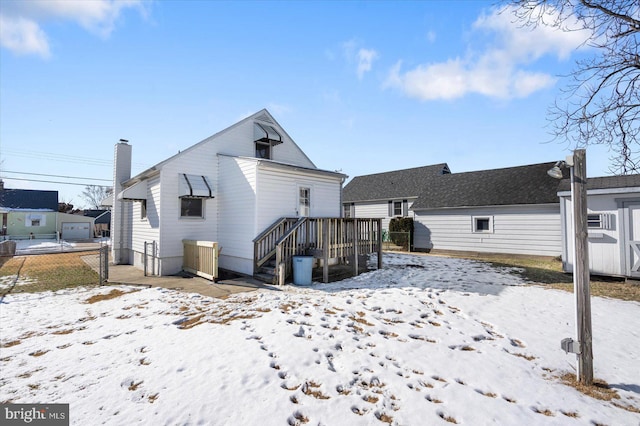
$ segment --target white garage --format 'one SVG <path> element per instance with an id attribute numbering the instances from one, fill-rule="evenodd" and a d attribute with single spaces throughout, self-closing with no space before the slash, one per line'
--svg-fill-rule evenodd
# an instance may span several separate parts
<path id="1" fill-rule="evenodd" d="M 58 213 L 57 222 L 57 229 L 60 234 L 60 238 L 67 240 L 85 240 L 93 238 L 94 232 L 93 233 L 95 219 L 91 217 L 74 214 Z"/>
<path id="2" fill-rule="evenodd" d="M 65 223 L 62 223 L 61 238 L 64 240 L 82 240 L 91 238 L 91 228 L 92 228 L 90 223 L 76 222 L 69 222 Z"/>

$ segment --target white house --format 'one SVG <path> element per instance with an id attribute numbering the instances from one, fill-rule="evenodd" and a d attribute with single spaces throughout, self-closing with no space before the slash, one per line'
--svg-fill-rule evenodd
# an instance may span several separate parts
<path id="1" fill-rule="evenodd" d="M 160 275 L 169 275 L 181 271 L 183 263 L 183 239 L 217 241 L 221 248 L 219 266 L 224 269 L 250 275 L 254 273 L 254 238 L 282 217 L 339 217 L 341 212 L 341 191 L 346 175 L 332 171 L 318 169 L 267 110 L 264 109 L 131 178 L 131 145 L 125 142 L 118 143 L 115 148 L 114 173 L 114 194 L 111 232 L 114 263 L 131 264 L 143 268 L 145 252 L 152 257 L 153 273 Z"/>
<path id="2" fill-rule="evenodd" d="M 640 175 L 589 178 L 587 182 L 587 214 L 589 263 L 591 272 L 595 274 L 640 278 Z M 559 192 L 562 221 L 562 251 L 563 267 L 566 272 L 573 271 L 573 212 L 569 180 L 563 180 L 559 188 Z"/>
<path id="3" fill-rule="evenodd" d="M 412 207 L 415 214 L 414 223 L 414 249 L 428 251 L 459 251 L 501 253 L 548 256 L 558 256 L 562 253 L 560 209 L 557 193 L 560 182 L 546 174 L 554 162 L 522 166 L 443 175 L 429 181 Z"/>
<path id="4" fill-rule="evenodd" d="M 354 177 L 345 187 L 343 193 L 343 216 L 357 218 L 381 218 L 383 229 L 388 230 L 390 220 L 395 217 L 413 217 L 413 212 L 411 208 L 414 202 L 430 181 L 442 175 L 451 173 L 446 163 L 432 165 Z"/>

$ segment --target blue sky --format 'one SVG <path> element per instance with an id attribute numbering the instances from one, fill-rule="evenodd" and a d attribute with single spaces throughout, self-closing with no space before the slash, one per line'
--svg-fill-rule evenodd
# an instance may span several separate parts
<path id="1" fill-rule="evenodd" d="M 444 162 L 455 172 L 507 167 L 564 159 L 574 147 L 570 142 L 551 141 L 546 111 L 567 81 L 561 77 L 571 71 L 577 58 L 590 53 L 579 47 L 585 36 L 578 32 L 563 33 L 540 27 L 534 32 L 520 28 L 508 13 L 498 14 L 493 1 L 426 1 L 398 2 L 320 1 L 300 2 L 147 1 L 1 0 L 0 9 L 0 147 L 1 174 L 8 188 L 59 189 L 60 199 L 83 207 L 82 186 L 33 181 L 38 180 L 109 185 L 114 144 L 122 137 L 133 145 L 134 174 L 266 107 L 318 167 L 355 176 Z M 608 152 L 604 147 L 588 147 L 588 176 L 609 175 Z M 67 176 L 106 180 L 70 179 L 55 176 Z"/>

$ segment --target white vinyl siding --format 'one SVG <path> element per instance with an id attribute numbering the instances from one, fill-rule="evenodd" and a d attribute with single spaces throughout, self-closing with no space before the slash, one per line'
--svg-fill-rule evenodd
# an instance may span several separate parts
<path id="1" fill-rule="evenodd" d="M 160 225 L 158 208 L 160 200 L 160 177 L 157 176 L 146 181 L 147 195 L 146 206 L 147 214 L 146 218 L 141 219 L 141 202 L 137 201 L 132 201 L 124 202 L 132 206 L 133 210 L 133 215 L 132 226 L 133 230 L 132 237 L 132 250 L 139 253 L 144 253 L 144 242 L 159 241 Z"/>
<path id="2" fill-rule="evenodd" d="M 257 226 L 259 230 L 263 230 L 281 217 L 298 217 L 298 197 L 300 188 L 309 188 L 311 197 L 310 204 L 310 217 L 340 217 L 340 193 L 341 183 L 339 178 L 320 175 L 315 175 L 301 171 L 297 172 L 262 168 L 258 172 L 258 210 L 260 214 L 257 220 Z"/>
<path id="3" fill-rule="evenodd" d="M 200 144 L 176 157 L 163 165 L 160 176 L 162 192 L 159 202 L 159 209 L 161 213 L 160 232 L 158 247 L 159 257 L 168 260 L 167 265 L 163 265 L 162 274 L 180 272 L 183 253 L 183 239 L 212 241 L 217 241 L 217 198 L 203 199 L 203 217 L 181 217 L 181 202 L 179 197 L 180 185 L 180 174 L 185 173 L 207 176 L 213 188 L 213 196 L 218 197 L 217 182 L 217 160 L 215 144 Z M 148 216 L 150 208 L 147 204 Z"/>
<path id="4" fill-rule="evenodd" d="M 388 230 L 390 219 L 397 216 L 393 216 L 393 201 L 390 206 L 389 200 L 385 200 L 383 201 L 359 202 L 355 202 L 354 209 L 354 218 L 382 218 L 382 229 Z M 414 214 L 411 208 L 416 198 L 408 199 L 406 203 L 401 199 L 393 200 L 400 202 L 402 206 L 402 211 L 405 216 L 414 217 Z"/>
<path id="5" fill-rule="evenodd" d="M 522 254 L 549 256 L 557 256 L 561 254 L 561 230 L 559 206 L 550 205 L 548 206 L 517 206 L 447 209 L 420 211 L 416 212 L 414 227 L 414 246 L 418 249 L 427 249 Z M 493 232 L 474 232 L 473 221 L 474 217 L 483 218 L 491 218 Z"/>
<path id="6" fill-rule="evenodd" d="M 253 274 L 253 239 L 257 235 L 256 226 L 256 164 L 255 160 L 223 156 L 219 156 L 220 181 L 216 191 L 219 209 L 218 220 L 220 224 L 218 236 L 218 240 L 223 250 L 220 256 L 220 268 L 229 269 L 248 274 Z"/>

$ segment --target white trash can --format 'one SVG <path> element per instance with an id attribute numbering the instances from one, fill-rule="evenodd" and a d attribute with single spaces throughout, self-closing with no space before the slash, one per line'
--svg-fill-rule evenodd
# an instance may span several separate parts
<path id="1" fill-rule="evenodd" d="M 293 256 L 293 284 L 303 286 L 308 286 L 312 284 L 312 274 L 313 256 Z"/>

